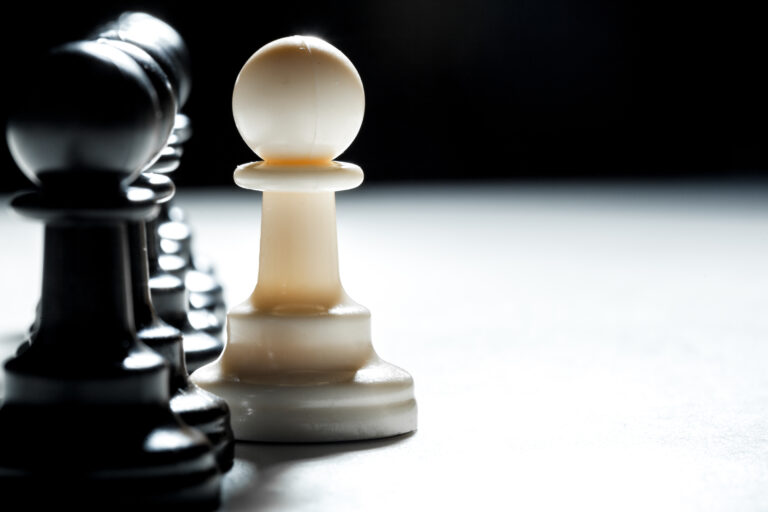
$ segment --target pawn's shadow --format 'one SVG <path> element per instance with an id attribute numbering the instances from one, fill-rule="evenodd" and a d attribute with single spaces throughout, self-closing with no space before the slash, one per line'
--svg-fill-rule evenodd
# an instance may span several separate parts
<path id="1" fill-rule="evenodd" d="M 328 459 L 348 453 L 381 449 L 402 442 L 416 434 L 413 432 L 405 434 L 376 440 L 324 443 L 264 443 L 238 442 L 236 446 L 236 458 L 234 467 L 227 473 L 224 480 L 223 501 L 223 510 L 229 511 L 242 510 L 257 511 L 267 507 L 278 506 L 287 497 L 278 484 L 281 474 L 289 470 L 293 465 L 311 460 Z"/>

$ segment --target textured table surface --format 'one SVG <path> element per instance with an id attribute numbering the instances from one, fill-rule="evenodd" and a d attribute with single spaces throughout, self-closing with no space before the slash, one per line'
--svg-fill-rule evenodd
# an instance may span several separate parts
<path id="1" fill-rule="evenodd" d="M 238 444 L 236 467 L 226 476 L 224 510 L 356 511 L 363 510 L 766 510 L 768 503 L 768 189 L 764 186 L 563 186 L 524 185 L 365 187 L 338 195 L 340 271 L 347 293 L 372 311 L 374 345 L 381 356 L 413 373 L 420 410 L 418 433 L 400 438 L 370 442 L 305 445 Z M 247 297 L 256 281 L 260 195 L 232 189 L 180 190 L 179 197 L 195 228 L 197 252 L 209 256 L 216 264 L 231 305 Z M 0 215 L 2 237 L 0 351 L 10 353 L 31 320 L 40 285 L 42 230 L 34 222 L 19 218 L 5 209 Z"/>

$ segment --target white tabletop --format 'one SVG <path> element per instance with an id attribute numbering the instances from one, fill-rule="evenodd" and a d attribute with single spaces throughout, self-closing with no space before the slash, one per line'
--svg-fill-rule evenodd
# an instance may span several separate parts
<path id="1" fill-rule="evenodd" d="M 236 467 L 226 476 L 224 510 L 354 511 L 367 510 L 766 510 L 768 499 L 768 188 L 737 186 L 543 186 L 521 185 L 377 187 L 365 184 L 362 189 L 338 194 L 339 248 L 342 279 L 349 295 L 372 311 L 374 345 L 381 356 L 413 373 L 419 405 L 419 431 L 407 437 L 370 442 L 305 445 L 238 444 Z M 197 251 L 216 262 L 230 305 L 247 297 L 256 281 L 260 194 L 233 188 L 179 192 L 195 230 Z M 41 284 L 42 234 L 39 225 L 4 211 L 0 216 L 2 239 L 0 345 L 9 354 L 31 319 Z"/>

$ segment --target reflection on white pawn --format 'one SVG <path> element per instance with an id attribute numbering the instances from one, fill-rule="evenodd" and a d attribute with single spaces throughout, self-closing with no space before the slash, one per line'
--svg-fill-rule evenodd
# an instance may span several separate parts
<path id="1" fill-rule="evenodd" d="M 356 440 L 391 436 L 416 430 L 417 411 L 411 376 L 405 371 L 378 358 L 371 343 L 370 312 L 347 296 L 339 279 L 334 192 L 354 188 L 364 180 L 362 170 L 354 164 L 332 161 L 352 143 L 362 123 L 365 101 L 361 79 L 349 59 L 329 43 L 313 37 L 293 36 L 269 43 L 252 55 L 240 72 L 233 93 L 233 113 L 238 130 L 248 146 L 264 160 L 237 167 L 233 178 L 239 187 L 263 191 L 262 222 L 258 283 L 251 297 L 228 313 L 228 344 L 220 359 L 196 372 L 192 379 L 200 386 L 226 399 L 230 406 L 235 437 L 240 440 L 299 442 Z"/>

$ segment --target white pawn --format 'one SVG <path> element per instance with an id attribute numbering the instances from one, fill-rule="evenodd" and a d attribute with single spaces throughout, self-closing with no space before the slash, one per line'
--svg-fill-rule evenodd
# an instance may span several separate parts
<path id="1" fill-rule="evenodd" d="M 363 181 L 362 169 L 353 164 L 332 161 L 352 143 L 362 123 L 365 101 L 362 83 L 354 66 L 337 48 L 315 37 L 292 36 L 269 43 L 252 55 L 240 72 L 233 93 L 233 109 L 236 125 L 245 142 L 264 160 L 239 166 L 233 176 L 238 186 L 263 192 L 260 262 L 257 286 L 251 297 L 228 313 L 228 343 L 220 359 L 194 373 L 193 380 L 200 386 L 224 398 L 230 405 L 235 436 L 238 440 L 301 442 L 356 440 L 391 436 L 416 430 L 417 411 L 411 375 L 379 358 L 371 345 L 370 311 L 348 298 L 339 279 L 334 191 L 353 189 Z"/>

